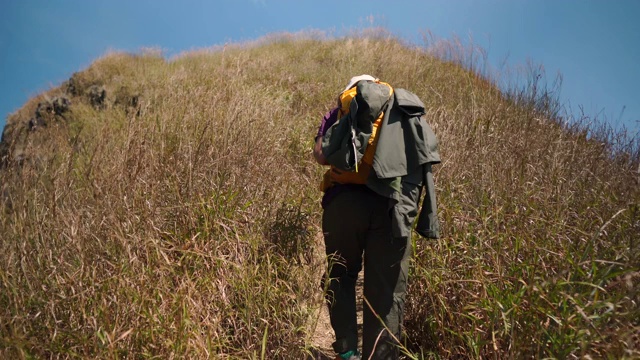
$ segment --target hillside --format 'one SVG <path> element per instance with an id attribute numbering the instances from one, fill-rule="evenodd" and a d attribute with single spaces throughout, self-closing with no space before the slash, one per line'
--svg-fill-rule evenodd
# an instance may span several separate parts
<path id="1" fill-rule="evenodd" d="M 486 76 L 473 72 L 474 60 L 453 44 L 439 44 L 434 51 L 413 48 L 382 33 L 337 39 L 283 34 L 248 43 L 185 53 L 170 61 L 155 53 L 105 55 L 58 87 L 33 98 L 8 119 L 0 149 L 0 212 L 0 358 L 302 358 L 318 345 L 311 342 L 322 301 L 320 285 L 323 266 L 318 183 L 322 170 L 311 158 L 312 141 L 320 116 L 333 105 L 336 93 L 353 74 L 368 73 L 418 94 L 428 108 L 427 120 L 439 138 L 442 163 L 434 169 L 444 238 L 433 242 L 416 237 L 405 322 L 408 358 L 640 358 L 640 203 L 638 143 L 622 144 L 606 130 L 564 124 L 551 93 L 535 78 L 527 88 L 501 93 Z"/>

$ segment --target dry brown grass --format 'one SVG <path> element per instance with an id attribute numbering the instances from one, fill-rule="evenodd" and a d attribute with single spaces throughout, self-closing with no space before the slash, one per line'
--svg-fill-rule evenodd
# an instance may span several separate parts
<path id="1" fill-rule="evenodd" d="M 0 174 L 4 189 L 0 227 L 0 355 L 9 358 L 299 358 L 307 352 L 321 277 L 313 258 L 320 217 L 318 185 L 321 169 L 313 163 L 310 150 L 318 119 L 333 103 L 335 92 L 353 74 L 370 73 L 390 83 L 416 92 L 429 107 L 428 119 L 440 140 L 443 163 L 437 167 L 436 180 L 445 238 L 432 243 L 417 238 L 405 326 L 407 349 L 414 358 L 638 357 L 638 302 L 640 218 L 638 183 L 638 145 L 603 126 L 564 125 L 544 84 L 504 94 L 490 84 L 497 80 L 472 71 L 482 59 L 467 56 L 452 43 L 430 52 L 412 49 L 384 33 L 366 33 L 338 39 L 296 35 L 272 36 L 259 42 L 188 53 L 166 62 L 159 54 L 108 54 L 74 77 L 78 89 L 102 84 L 108 93 L 104 109 L 93 108 L 81 91 L 72 98 L 71 112 L 54 125 L 22 134 L 27 161 L 20 165 L 9 162 Z M 39 99 L 34 99 L 10 120 L 11 125 L 27 121 Z M 63 86 L 46 94 L 53 97 L 65 91 Z"/>

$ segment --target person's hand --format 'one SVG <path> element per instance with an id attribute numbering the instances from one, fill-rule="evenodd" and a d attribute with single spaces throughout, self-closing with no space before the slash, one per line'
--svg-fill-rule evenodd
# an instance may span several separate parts
<path id="1" fill-rule="evenodd" d="M 316 141 L 313 152 L 314 157 L 317 162 L 321 165 L 328 165 L 327 161 L 322 152 L 322 137 L 319 136 L 316 140 Z"/>

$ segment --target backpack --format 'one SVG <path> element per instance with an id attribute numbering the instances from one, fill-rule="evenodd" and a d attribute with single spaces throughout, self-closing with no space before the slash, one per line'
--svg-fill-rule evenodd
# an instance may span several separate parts
<path id="1" fill-rule="evenodd" d="M 389 112 L 390 106 L 393 101 L 394 89 L 388 84 L 377 80 L 375 81 L 360 81 L 358 85 L 342 92 L 339 97 L 338 121 L 328 130 L 323 141 L 323 152 L 331 166 L 325 173 L 320 184 L 320 190 L 324 191 L 336 184 L 366 184 L 371 170 L 383 119 Z M 329 142 L 328 138 L 336 136 L 341 140 L 336 147 L 336 141 Z"/>

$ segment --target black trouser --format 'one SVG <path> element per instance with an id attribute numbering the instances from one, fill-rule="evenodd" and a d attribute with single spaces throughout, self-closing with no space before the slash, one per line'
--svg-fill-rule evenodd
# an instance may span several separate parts
<path id="1" fill-rule="evenodd" d="M 323 216 L 323 230 L 329 265 L 329 283 L 326 287 L 331 323 L 336 335 L 336 342 L 332 345 L 337 353 L 357 349 L 356 282 L 364 253 L 364 266 L 363 343 L 363 355 L 366 360 L 373 351 L 375 359 L 396 359 L 398 355 L 398 343 L 404 307 L 411 247 L 408 237 L 392 237 L 392 209 L 389 209 L 389 199 L 381 196 L 364 187 L 360 190 L 351 190 L 340 193 L 326 205 Z"/>

